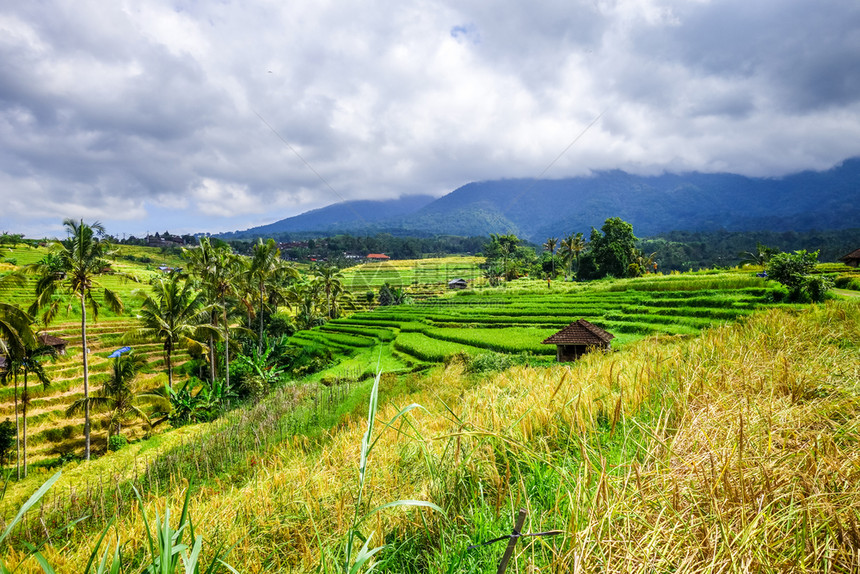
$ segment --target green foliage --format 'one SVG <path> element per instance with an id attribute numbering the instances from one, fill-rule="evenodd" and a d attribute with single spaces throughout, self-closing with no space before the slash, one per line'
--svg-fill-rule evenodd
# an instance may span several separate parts
<path id="1" fill-rule="evenodd" d="M 602 233 L 592 227 L 590 242 L 590 249 L 600 276 L 612 276 L 618 278 L 630 276 L 630 265 L 635 263 L 636 253 L 636 243 L 638 239 L 634 236 L 632 225 L 615 216 L 606 220 L 601 229 Z"/>
<path id="2" fill-rule="evenodd" d="M 860 291 L 860 277 L 856 276 L 843 276 L 837 277 L 834 281 L 834 286 L 843 289 L 853 290 Z"/>
<path id="3" fill-rule="evenodd" d="M 148 574 L 173 574 L 181 571 L 187 574 L 198 574 L 202 571 L 207 574 L 214 572 L 222 566 L 235 573 L 237 571 L 223 561 L 231 549 L 225 549 L 223 543 L 217 548 L 209 564 L 204 566 L 199 562 L 202 548 L 202 535 L 196 535 L 188 510 L 191 488 L 188 488 L 177 526 L 173 528 L 170 523 L 170 509 L 166 506 L 163 521 L 156 510 L 155 521 L 151 527 L 145 512 L 143 515 L 147 542 L 149 550 L 149 559 L 145 565 L 144 571 Z M 143 506 L 143 500 L 135 490 L 140 505 Z M 187 532 L 188 543 L 182 542 Z"/>
<path id="4" fill-rule="evenodd" d="M 8 418 L 0 424 L 0 466 L 6 465 L 9 455 L 15 444 L 16 438 L 16 431 L 14 423 Z"/>
<path id="5" fill-rule="evenodd" d="M 237 382 L 239 396 L 251 398 L 256 402 L 269 393 L 272 389 L 281 379 L 284 369 L 278 365 L 273 354 L 273 349 L 267 345 L 263 351 L 259 352 L 255 349 L 248 355 L 239 355 L 231 368 L 237 367 L 234 373 L 238 375 Z"/>
<path id="6" fill-rule="evenodd" d="M 832 278 L 822 275 L 813 277 L 809 275 L 814 271 L 818 256 L 818 251 L 809 253 L 803 249 L 792 253 L 779 253 L 771 257 L 767 267 L 768 277 L 780 283 L 786 287 L 789 293 L 789 301 L 804 302 L 808 301 L 819 302 L 825 299 L 827 293 L 833 284 Z"/>
<path id="7" fill-rule="evenodd" d="M 128 444 L 127 438 L 123 435 L 119 434 L 116 434 L 109 437 L 107 445 L 108 451 L 114 452 L 120 450 Z"/>
<path id="8" fill-rule="evenodd" d="M 169 396 L 172 409 L 168 417 L 171 426 L 176 428 L 189 424 L 212 421 L 221 414 L 230 400 L 238 398 L 224 380 L 217 380 L 206 383 L 202 383 L 198 380 L 192 378 L 187 381 L 177 390 L 165 386 L 165 392 Z M 197 392 L 193 392 L 196 384 Z"/>
<path id="9" fill-rule="evenodd" d="M 378 297 L 379 306 L 389 306 L 405 304 L 411 302 L 405 290 L 400 287 L 392 287 L 389 283 L 385 283 L 380 289 Z"/>
<path id="10" fill-rule="evenodd" d="M 509 281 L 527 274 L 531 268 L 537 261 L 534 249 L 530 247 L 522 245 L 522 240 L 514 234 L 498 234 L 492 233 L 490 237 L 490 242 L 485 246 L 484 251 L 486 262 L 482 267 L 490 274 L 491 280 L 496 277 L 503 277 Z"/>

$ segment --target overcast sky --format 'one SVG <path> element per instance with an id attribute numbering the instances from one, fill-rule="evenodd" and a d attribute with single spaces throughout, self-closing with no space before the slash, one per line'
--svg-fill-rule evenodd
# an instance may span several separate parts
<path id="1" fill-rule="evenodd" d="M 566 1 L 450 0 L 333 2 L 233 1 L 0 0 L 0 231 L 56 236 L 65 217 L 102 221 L 111 233 L 227 231 L 268 223 L 341 200 L 427 193 L 440 196 L 468 182 L 509 177 L 566 177 L 614 167 L 641 174 L 665 171 L 727 171 L 759 176 L 778 176 L 806 169 L 826 169 L 848 157 L 860 156 L 860 3 L 852 0 L 570 0 Z"/>

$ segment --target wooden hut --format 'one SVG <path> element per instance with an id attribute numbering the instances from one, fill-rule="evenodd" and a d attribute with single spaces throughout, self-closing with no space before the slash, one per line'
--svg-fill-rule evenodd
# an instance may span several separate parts
<path id="1" fill-rule="evenodd" d="M 860 248 L 838 259 L 847 265 L 855 268 L 860 267 Z"/>
<path id="2" fill-rule="evenodd" d="M 466 289 L 468 286 L 467 280 L 463 278 L 456 278 L 451 280 L 447 283 L 448 289 Z"/>
<path id="3" fill-rule="evenodd" d="M 38 337 L 39 343 L 44 346 L 49 346 L 55 349 L 56 353 L 59 355 L 66 355 L 66 350 L 67 342 L 60 338 L 47 334 L 40 334 Z"/>
<path id="4" fill-rule="evenodd" d="M 557 346 L 557 362 L 564 362 L 574 361 L 592 348 L 606 350 L 610 349 L 612 340 L 615 336 L 583 319 L 580 319 L 570 324 L 541 343 L 546 344 L 553 344 Z"/>

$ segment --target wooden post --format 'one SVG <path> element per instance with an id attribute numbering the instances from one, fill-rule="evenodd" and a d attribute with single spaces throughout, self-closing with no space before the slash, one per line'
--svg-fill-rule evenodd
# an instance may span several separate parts
<path id="1" fill-rule="evenodd" d="M 497 570 L 497 574 L 504 574 L 518 540 L 518 536 L 521 532 L 526 518 L 526 509 L 520 509 L 515 526 L 513 530 L 511 538 L 509 539 L 507 547 Z"/>

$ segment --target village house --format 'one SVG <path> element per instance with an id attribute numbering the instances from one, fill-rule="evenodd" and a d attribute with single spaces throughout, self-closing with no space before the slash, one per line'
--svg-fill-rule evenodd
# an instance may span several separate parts
<path id="1" fill-rule="evenodd" d="M 574 361 L 591 349 L 609 350 L 614 335 L 592 324 L 584 319 L 580 319 L 570 324 L 541 343 L 546 344 L 553 344 L 557 346 L 557 362 L 563 362 Z"/>
<path id="2" fill-rule="evenodd" d="M 58 355 L 65 356 L 66 352 L 67 341 L 55 336 L 47 334 L 40 334 L 37 339 L 42 346 L 52 347 Z"/>
<path id="3" fill-rule="evenodd" d="M 855 268 L 860 267 L 860 248 L 859 248 L 844 256 L 838 259 L 847 265 Z"/>

